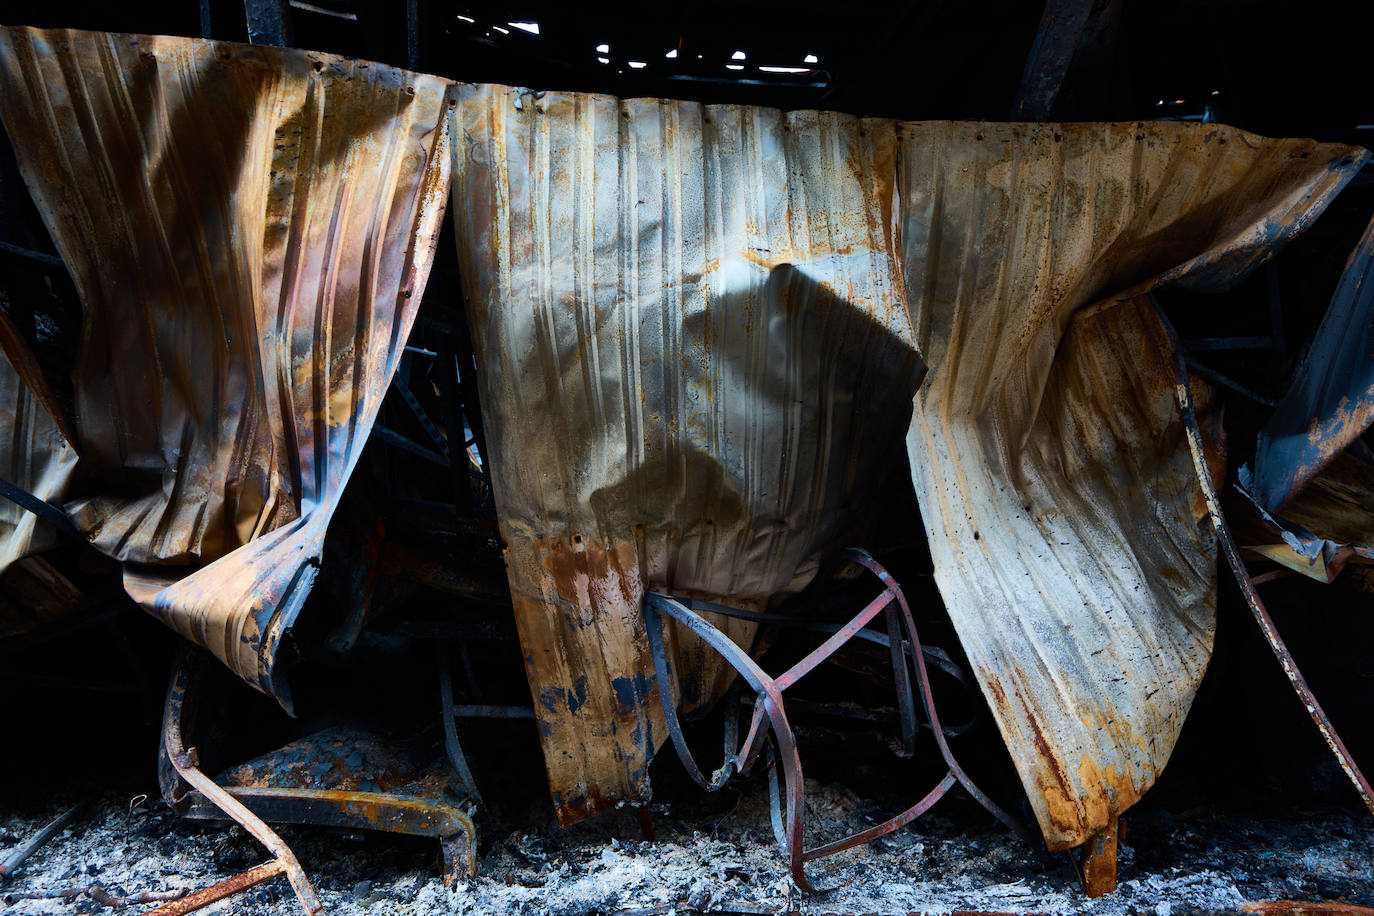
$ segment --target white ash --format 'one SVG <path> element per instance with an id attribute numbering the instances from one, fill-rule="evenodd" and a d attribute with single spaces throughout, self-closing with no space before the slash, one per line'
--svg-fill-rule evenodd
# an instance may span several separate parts
<path id="1" fill-rule="evenodd" d="M 935 812 L 891 837 L 810 865 L 808 874 L 839 889 L 812 897 L 794 890 L 784 859 L 772 841 L 763 793 L 752 791 L 725 817 L 695 814 L 684 805 L 654 805 L 659 838 L 645 842 L 630 811 L 615 812 L 562 832 L 543 815 L 496 837 L 483 852 L 481 876 L 448 889 L 439 879 L 437 844 L 378 835 L 363 838 L 310 828 L 282 828 L 332 914 L 524 914 L 586 916 L 662 906 L 675 912 L 922 913 L 981 910 L 1020 913 L 1158 914 L 1234 911 L 1246 900 L 1291 898 L 1374 904 L 1374 820 L 1353 810 L 1329 808 L 1242 813 L 1215 809 L 1175 817 L 1165 812 L 1138 815 L 1129 824 L 1120 859 L 1120 889 L 1093 902 L 1082 897 L 1068 860 L 1047 871 L 1015 838 L 994 824 L 961 829 Z M 205 886 L 267 860 L 267 853 L 239 828 L 183 821 L 158 802 L 107 797 L 27 861 L 0 893 L 58 890 L 95 881 L 115 896 Z M 864 801 L 842 786 L 810 787 L 812 822 L 826 838 L 869 826 Z M 265 916 L 300 912 L 286 882 L 281 878 L 202 912 Z M 0 809 L 0 855 L 62 810 L 62 804 L 12 804 Z M 85 897 L 76 899 L 16 900 L 4 909 L 18 915 L 112 912 Z M 122 912 L 145 912 L 151 905 L 132 906 Z"/>

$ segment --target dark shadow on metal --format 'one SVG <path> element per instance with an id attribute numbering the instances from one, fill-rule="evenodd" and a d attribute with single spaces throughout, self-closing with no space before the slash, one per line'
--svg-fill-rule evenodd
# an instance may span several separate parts
<path id="1" fill-rule="evenodd" d="M 643 611 L 669 736 L 688 774 L 703 790 L 718 791 L 733 774 L 747 775 L 765 749 L 775 834 L 789 858 L 793 880 L 802 891 L 822 891 L 805 875 L 805 863 L 874 840 L 898 830 L 927 811 L 955 785 L 960 784 L 978 803 L 1035 849 L 1040 845 L 1024 826 L 989 799 L 964 772 L 950 750 L 932 697 L 924 652 L 906 598 L 892 576 L 867 553 L 858 549 L 844 551 L 842 559 L 870 570 L 884 584 L 883 592 L 803 659 L 777 678 L 767 675 L 745 650 L 680 600 L 647 592 Z M 885 613 L 901 726 L 903 756 L 912 754 L 918 727 L 912 690 L 912 665 L 925 713 L 941 755 L 949 769 L 945 777 L 916 804 L 887 821 L 843 839 L 808 849 L 803 849 L 804 783 L 797 745 L 785 711 L 783 692 L 861 633 L 881 613 Z M 724 743 L 725 762 L 707 780 L 687 746 L 670 685 L 674 684 L 664 642 L 664 615 L 676 621 L 708 643 L 732 665 L 757 695 L 744 743 L 738 744 L 737 704 L 727 697 Z M 761 616 L 710 604 L 710 610 L 751 618 Z"/>

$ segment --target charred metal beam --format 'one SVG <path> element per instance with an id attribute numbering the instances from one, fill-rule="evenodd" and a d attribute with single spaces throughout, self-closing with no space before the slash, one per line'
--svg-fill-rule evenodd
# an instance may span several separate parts
<path id="1" fill-rule="evenodd" d="M 245 0 L 245 10 L 247 22 L 249 42 L 254 45 L 264 45 L 280 47 L 290 47 L 293 43 L 289 6 L 287 0 Z"/>
<path id="2" fill-rule="evenodd" d="M 1093 4 L 1092 0 L 1047 0 L 1009 118 L 1015 121 L 1043 121 L 1048 119 L 1083 33 Z"/>
<path id="3" fill-rule="evenodd" d="M 1268 407 L 1274 407 L 1278 402 L 1241 385 L 1233 380 L 1191 358 L 1185 358 L 1190 371 L 1213 383 L 1229 389 L 1255 402 Z"/>
<path id="4" fill-rule="evenodd" d="M 80 533 L 63 510 L 32 494 L 4 478 L 0 478 L 0 496 L 9 500 L 48 523 L 64 534 L 80 538 Z"/>
<path id="5" fill-rule="evenodd" d="M 445 741 L 445 750 L 452 766 L 458 777 L 472 796 L 480 802 L 481 797 L 460 742 L 456 727 L 456 718 L 451 676 L 447 648 L 441 645 L 438 650 L 438 660 L 441 703 Z"/>
<path id="6" fill-rule="evenodd" d="M 417 443 L 407 437 L 384 426 L 380 423 L 375 423 L 373 429 L 373 434 L 378 438 L 388 443 L 437 465 L 448 467 L 449 462 L 448 458 L 431 449 Z"/>
<path id="7" fill-rule="evenodd" d="M 289 7 L 293 9 L 326 17 L 355 22 L 359 19 L 357 14 L 350 11 L 332 9 L 300 0 L 289 0 Z"/>
<path id="8" fill-rule="evenodd" d="M 450 447 L 448 439 L 437 428 L 408 386 L 398 377 L 393 379 L 392 386 L 400 395 L 447 463 L 450 456 Z M 448 435 L 453 435 L 452 429 Z"/>
<path id="9" fill-rule="evenodd" d="M 419 21 L 418 0 L 405 0 L 407 35 L 407 53 L 408 67 L 412 70 L 419 70 Z"/>
<path id="10" fill-rule="evenodd" d="M 65 269 L 65 263 L 61 258 L 7 242 L 0 241 L 0 252 L 35 261 L 47 266 Z"/>
<path id="11" fill-rule="evenodd" d="M 437 378 L 443 414 L 442 418 L 449 436 L 456 440 L 466 438 L 463 405 L 463 395 L 458 374 L 454 341 L 445 337 L 436 342 L 438 360 L 436 364 Z M 447 451 L 449 462 L 454 504 L 459 514 L 467 516 L 472 514 L 472 497 L 469 476 L 469 455 L 466 447 L 456 446 Z"/>

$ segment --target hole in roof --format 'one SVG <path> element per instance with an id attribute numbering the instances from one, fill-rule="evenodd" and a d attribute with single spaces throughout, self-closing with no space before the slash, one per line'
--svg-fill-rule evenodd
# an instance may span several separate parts
<path id="1" fill-rule="evenodd" d="M 646 62 L 640 61 L 632 61 L 627 62 L 629 67 L 633 69 L 641 69 L 646 66 Z"/>
<path id="2" fill-rule="evenodd" d="M 731 56 L 731 59 L 737 61 L 746 59 L 746 55 L 744 51 L 740 50 L 735 50 Z"/>
<path id="3" fill-rule="evenodd" d="M 527 21 L 513 21 L 508 23 L 512 27 L 536 35 L 540 35 L 540 28 L 537 22 Z"/>
<path id="4" fill-rule="evenodd" d="M 595 50 L 602 54 L 607 54 L 609 51 L 609 46 L 607 43 L 603 43 L 596 46 Z"/>
<path id="5" fill-rule="evenodd" d="M 666 53 L 666 58 L 671 59 L 675 59 L 678 55 L 677 49 L 673 49 Z"/>
<path id="6" fill-rule="evenodd" d="M 735 64 L 727 64 L 725 68 L 732 70 L 742 70 L 744 69 L 743 65 Z"/>
<path id="7" fill-rule="evenodd" d="M 809 72 L 809 68 L 801 67 L 765 66 L 761 66 L 757 69 L 764 72 L 775 73 L 785 73 L 792 74 Z"/>
<path id="8" fill-rule="evenodd" d="M 809 64 L 814 64 L 818 63 L 818 59 L 817 55 L 813 54 L 808 54 L 804 57 L 803 62 Z"/>

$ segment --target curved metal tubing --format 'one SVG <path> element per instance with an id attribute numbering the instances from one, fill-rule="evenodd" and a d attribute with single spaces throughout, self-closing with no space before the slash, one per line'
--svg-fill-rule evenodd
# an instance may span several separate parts
<path id="1" fill-rule="evenodd" d="M 312 916 L 321 912 L 322 907 L 309 881 L 290 847 L 263 821 L 224 789 L 199 770 L 195 748 L 184 748 L 182 732 L 182 716 L 186 695 L 191 685 L 190 650 L 184 646 L 178 651 L 164 712 L 164 741 L 169 760 L 181 778 L 242 826 L 272 853 L 282 873 L 286 875 L 303 909 Z"/>
<path id="2" fill-rule="evenodd" d="M 906 598 L 892 576 L 865 551 L 848 549 L 842 557 L 873 572 L 885 586 L 883 592 L 816 649 L 777 678 L 770 677 L 740 646 L 694 611 L 672 597 L 646 592 L 644 609 L 646 628 L 669 736 L 691 779 L 708 792 L 718 790 L 735 773 L 747 774 L 761 751 L 766 751 L 771 813 L 775 836 L 789 857 L 793 880 L 802 891 L 822 891 L 805 875 L 805 863 L 879 838 L 901 828 L 924 813 L 958 783 L 987 810 L 1035 848 L 1035 840 L 1028 830 L 980 791 L 952 756 L 934 704 L 923 651 Z M 864 627 L 884 610 L 901 713 L 903 755 L 911 754 L 917 727 L 907 659 L 913 661 L 923 707 L 948 772 L 930 792 L 912 807 L 880 824 L 843 839 L 810 849 L 803 849 L 804 785 L 798 749 L 784 710 L 782 693 L 847 642 L 865 632 Z M 736 748 L 737 726 L 732 728 L 735 703 L 728 705 L 724 762 L 708 781 L 686 744 L 671 687 L 674 682 L 664 643 L 662 618 L 665 614 L 704 640 L 731 664 L 757 695 L 745 741 Z M 695 601 L 715 611 L 719 605 Z"/>

